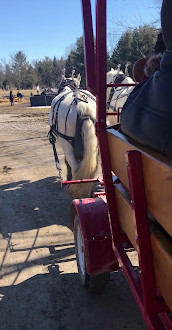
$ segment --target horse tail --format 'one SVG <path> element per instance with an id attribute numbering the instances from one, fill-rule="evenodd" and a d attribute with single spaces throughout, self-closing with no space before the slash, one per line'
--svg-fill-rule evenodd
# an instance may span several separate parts
<path id="1" fill-rule="evenodd" d="M 77 158 L 78 162 L 78 169 L 73 173 L 72 180 L 90 179 L 94 178 L 97 170 L 98 158 L 98 147 L 97 138 L 95 132 L 95 125 L 91 117 L 87 117 L 84 119 L 79 119 L 82 121 L 80 125 L 76 126 L 76 129 L 74 141 L 74 153 Z M 72 194 L 76 198 L 91 197 L 92 187 L 92 183 L 81 183 L 79 184 L 71 184 L 68 188 L 68 192 Z M 75 147 L 75 140 L 76 142 L 76 148 Z M 79 143 L 76 141 L 81 141 Z M 80 149 L 79 147 L 80 144 Z M 78 155 L 79 152 L 79 157 Z"/>

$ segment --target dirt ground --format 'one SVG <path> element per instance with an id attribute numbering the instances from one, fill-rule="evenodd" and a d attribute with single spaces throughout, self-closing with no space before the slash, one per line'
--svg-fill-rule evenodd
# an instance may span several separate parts
<path id="1" fill-rule="evenodd" d="M 68 227 L 69 221 L 69 210 L 71 198 L 67 196 L 58 179 L 52 150 L 47 137 L 49 108 L 28 108 L 30 102 L 26 100 L 15 104 L 12 108 L 8 102 L 0 105 L 0 330 L 7 330 L 98 330 L 146 329 L 144 322 L 122 272 L 112 273 L 110 282 L 102 295 L 90 295 L 79 283 L 74 251 L 73 236 Z M 62 150 L 58 147 L 64 178 L 66 174 Z"/>

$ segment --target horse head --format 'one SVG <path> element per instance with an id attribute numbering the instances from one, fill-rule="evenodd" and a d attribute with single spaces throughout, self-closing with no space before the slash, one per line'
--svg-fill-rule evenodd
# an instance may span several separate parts
<path id="1" fill-rule="evenodd" d="M 58 93 L 58 94 L 62 92 L 65 87 L 67 87 L 71 89 L 72 90 L 76 90 L 74 89 L 79 88 L 81 79 L 81 77 L 80 72 L 77 76 L 76 78 L 74 75 L 74 70 L 72 70 L 72 76 L 70 78 L 66 78 L 63 74 L 62 79 L 62 80 L 59 86 Z"/>
<path id="2" fill-rule="evenodd" d="M 125 75 L 124 72 L 119 68 L 121 67 L 120 64 L 118 64 L 117 69 L 110 68 L 112 69 L 108 72 L 107 73 L 107 84 L 112 84 L 116 82 L 118 76 L 119 77 L 123 77 L 124 79 Z"/>
<path id="3" fill-rule="evenodd" d="M 126 77 L 124 73 L 121 69 L 121 65 L 119 64 L 118 63 L 117 69 L 110 68 L 112 69 L 108 72 L 107 72 L 106 76 L 107 84 L 120 83 L 126 78 Z M 115 90 L 110 87 L 108 87 L 107 90 L 107 102 L 108 104 L 111 100 L 111 91 L 113 90 Z"/>
<path id="4" fill-rule="evenodd" d="M 72 70 L 72 79 L 76 87 L 79 88 L 81 80 L 81 77 L 80 72 L 77 76 L 77 77 L 74 76 L 75 70 Z"/>
<path id="5" fill-rule="evenodd" d="M 133 90 L 134 86 L 124 86 L 110 87 L 110 85 L 107 89 L 106 97 L 107 103 L 107 110 L 111 112 L 112 111 L 116 112 L 123 107 L 124 104 L 128 96 L 131 92 Z M 107 84 L 132 84 L 134 83 L 133 79 L 129 77 L 128 69 L 129 63 L 126 63 L 125 68 L 125 72 L 122 71 L 120 65 L 118 65 L 116 70 L 112 68 L 108 73 L 107 71 Z M 113 124 L 117 122 L 114 122 L 114 119 L 112 116 L 108 118 L 108 124 L 112 125 Z"/>

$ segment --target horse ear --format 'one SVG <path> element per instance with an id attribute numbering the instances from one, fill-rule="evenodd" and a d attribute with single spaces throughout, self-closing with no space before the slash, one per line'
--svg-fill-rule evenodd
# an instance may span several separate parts
<path id="1" fill-rule="evenodd" d="M 77 87 L 81 86 L 80 85 L 81 80 L 81 76 L 80 73 L 77 75 L 76 82 Z"/>
<path id="2" fill-rule="evenodd" d="M 75 80 L 75 76 L 74 76 L 75 74 L 75 70 L 72 70 L 72 80 L 74 81 Z"/>

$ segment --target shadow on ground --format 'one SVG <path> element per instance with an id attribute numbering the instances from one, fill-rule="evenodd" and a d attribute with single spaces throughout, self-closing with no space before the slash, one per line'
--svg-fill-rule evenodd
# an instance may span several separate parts
<path id="1" fill-rule="evenodd" d="M 64 260 L 60 258 L 66 256 L 66 263 L 70 262 L 72 259 L 68 250 L 62 245 L 63 249 L 53 254 L 51 262 L 45 258 L 43 263 L 47 265 L 48 270 L 47 274 L 39 274 L 19 284 L 8 287 L 0 287 L 0 294 L 1 300 L 0 304 L 1 324 L 1 330 L 77 330 L 81 329 L 88 330 L 114 330 L 133 329 L 142 330 L 146 328 L 131 294 L 121 271 L 112 274 L 110 282 L 103 294 L 99 295 L 94 295 L 90 294 L 81 286 L 76 273 L 60 273 L 57 263 L 64 262 Z"/>
<path id="2" fill-rule="evenodd" d="M 5 282 L 7 277 L 12 275 L 12 280 L 8 286 L 0 286 L 0 330 L 7 330 L 113 330 L 134 329 L 141 330 L 146 328 L 136 305 L 121 271 L 112 274 L 110 282 L 105 291 L 102 295 L 91 295 L 81 286 L 78 278 L 78 274 L 71 270 L 71 264 L 75 259 L 73 242 L 68 238 L 65 244 L 65 235 L 60 241 L 54 238 L 56 243 L 44 244 L 41 237 L 41 244 L 39 244 L 38 235 L 43 228 L 54 225 L 58 225 L 63 228 L 65 234 L 65 228 L 69 223 L 69 208 L 72 199 L 66 196 L 64 189 L 61 188 L 60 183 L 56 182 L 55 177 L 49 177 L 42 180 L 33 182 L 27 181 L 21 181 L 0 186 L 1 204 L 1 212 L 0 231 L 7 246 L 1 265 L 1 269 L 5 269 L 3 276 Z M 10 234 L 15 244 L 15 234 L 19 240 L 19 234 L 28 231 L 34 229 L 32 244 L 28 244 L 10 245 Z M 17 280 L 25 271 L 32 275 L 18 284 Z M 30 255 L 35 256 L 36 250 L 40 251 L 43 247 L 47 251 L 47 255 L 41 254 L 34 258 L 30 259 Z M 24 256 L 24 260 L 13 259 L 13 255 L 21 252 Z M 6 252 L 13 260 L 5 267 Z M 59 270 L 62 263 L 66 265 L 63 272 Z M 36 275 L 33 275 L 32 270 L 36 269 Z M 43 269 L 43 275 L 39 272 Z"/>
<path id="3" fill-rule="evenodd" d="M 0 231 L 5 237 L 10 231 L 10 233 L 35 229 L 55 224 L 68 226 L 69 222 L 69 216 L 70 204 L 72 200 L 65 192 L 65 188 L 62 188 L 60 183 L 56 181 L 56 177 L 50 177 L 33 182 L 27 181 L 21 181 L 0 186 L 1 204 L 1 214 Z"/>

